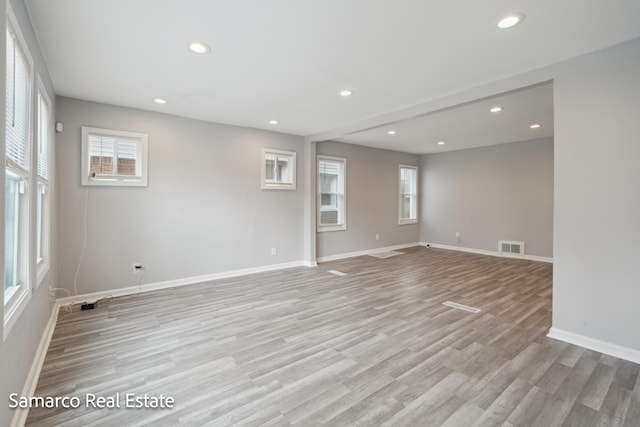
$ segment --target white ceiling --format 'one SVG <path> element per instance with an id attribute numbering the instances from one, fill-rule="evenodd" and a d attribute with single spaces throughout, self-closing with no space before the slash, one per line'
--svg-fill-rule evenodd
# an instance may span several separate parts
<path id="1" fill-rule="evenodd" d="M 305 136 L 341 128 L 348 125 L 618 43 L 640 36 L 640 1 L 636 0 L 491 0 L 332 0 L 312 1 L 290 0 L 25 0 L 58 95 L 162 112 L 208 121 L 275 130 Z M 439 128 L 425 119 L 406 125 L 406 134 L 389 142 L 393 144 L 409 143 L 409 135 L 421 144 L 430 139 L 430 132 L 418 141 L 419 123 L 424 122 L 437 140 Z M 516 10 L 527 14 L 524 22 L 509 30 L 499 30 L 495 23 L 507 12 Z M 212 47 L 212 54 L 199 56 L 187 51 L 188 42 L 202 40 Z M 493 140 L 502 140 L 502 135 L 520 135 L 517 130 L 497 128 Z M 501 117 L 485 116 L 486 120 L 502 120 L 517 112 L 509 106 Z M 337 95 L 344 87 L 355 92 L 349 99 Z M 441 137 L 452 140 L 469 138 L 452 132 Z M 472 106 L 464 107 L 464 117 L 472 121 Z M 162 106 L 153 103 L 157 96 L 169 101 Z M 361 143 L 360 134 L 343 138 Z M 459 124 L 448 112 L 442 117 Z M 386 145 L 377 136 L 371 144 Z M 267 123 L 272 118 L 280 122 L 276 127 Z"/>
<path id="2" fill-rule="evenodd" d="M 551 83 L 542 85 L 443 110 L 398 123 L 386 125 L 348 135 L 337 139 L 338 141 L 417 154 L 424 154 L 472 148 L 534 139 L 553 136 L 553 87 Z M 493 106 L 499 106 L 504 109 L 497 113 L 489 112 Z M 530 125 L 535 123 L 541 126 L 531 130 Z M 394 136 L 387 133 L 391 130 L 395 131 Z M 444 141 L 445 145 L 438 145 L 438 141 Z"/>

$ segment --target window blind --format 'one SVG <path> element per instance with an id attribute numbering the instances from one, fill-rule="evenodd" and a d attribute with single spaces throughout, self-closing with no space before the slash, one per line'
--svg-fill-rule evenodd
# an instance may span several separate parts
<path id="1" fill-rule="evenodd" d="M 44 179 L 48 179 L 48 156 L 50 133 L 49 125 L 50 121 L 50 113 L 49 106 L 41 94 L 38 94 L 38 158 L 37 171 L 39 176 Z"/>
<path id="2" fill-rule="evenodd" d="M 25 55 L 8 23 L 6 36 L 7 44 L 6 99 L 6 156 L 8 160 L 24 170 L 28 170 L 30 126 L 30 106 L 31 90 L 30 67 Z"/>

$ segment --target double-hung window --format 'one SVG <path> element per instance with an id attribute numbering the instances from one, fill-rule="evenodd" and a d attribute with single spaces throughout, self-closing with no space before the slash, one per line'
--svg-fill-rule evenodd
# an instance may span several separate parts
<path id="1" fill-rule="evenodd" d="M 399 165 L 399 225 L 417 223 L 417 205 L 418 201 L 417 188 L 417 174 L 418 170 L 416 166 Z"/>
<path id="2" fill-rule="evenodd" d="M 5 336 L 8 331 L 7 322 L 14 323 L 18 312 L 24 305 L 29 295 L 29 247 L 29 207 L 31 131 L 31 104 L 33 73 L 33 64 L 14 19 L 10 17 L 7 21 L 6 34 L 6 96 L 5 139 L 6 143 L 5 158 L 5 235 L 4 298 L 4 306 Z"/>
<path id="3" fill-rule="evenodd" d="M 37 180 L 36 203 L 36 253 L 38 280 L 38 285 L 49 266 L 50 205 L 49 164 L 49 154 L 51 147 L 51 104 L 41 82 L 38 87 L 37 102 L 37 154 Z"/>
<path id="4" fill-rule="evenodd" d="M 326 156 L 318 156 L 318 231 L 334 231 L 346 229 L 346 195 L 345 193 L 346 159 Z"/>

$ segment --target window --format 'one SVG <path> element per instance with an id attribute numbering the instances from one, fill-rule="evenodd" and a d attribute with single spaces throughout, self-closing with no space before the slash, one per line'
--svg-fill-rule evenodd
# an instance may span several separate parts
<path id="1" fill-rule="evenodd" d="M 9 5 L 7 6 L 6 49 L 6 72 L 5 121 L 6 125 L 5 176 L 5 258 L 3 299 L 4 305 L 5 337 L 28 299 L 29 293 L 28 263 L 29 221 L 29 200 L 31 132 L 32 62 L 16 23 Z"/>
<path id="2" fill-rule="evenodd" d="M 417 167 L 412 166 L 400 165 L 399 168 L 399 225 L 417 223 Z"/>
<path id="3" fill-rule="evenodd" d="M 137 133 L 86 127 L 82 127 L 82 185 L 123 186 L 147 186 L 148 180 L 147 175 L 147 153 L 148 135 Z"/>
<path id="4" fill-rule="evenodd" d="M 296 152 L 268 149 L 263 149 L 262 174 L 262 189 L 273 189 L 296 190 Z"/>
<path id="5" fill-rule="evenodd" d="M 318 207 L 319 211 L 318 218 L 318 231 L 333 231 L 346 229 L 346 198 L 345 193 L 346 159 L 323 156 L 318 156 L 318 186 L 319 196 Z"/>
<path id="6" fill-rule="evenodd" d="M 36 216 L 36 257 L 38 269 L 38 278 L 37 283 L 38 285 L 49 268 L 49 232 L 50 228 L 49 167 L 49 155 L 51 140 L 51 117 L 50 102 L 41 82 L 39 81 L 37 100 L 37 142 L 36 146 L 37 166 Z"/>

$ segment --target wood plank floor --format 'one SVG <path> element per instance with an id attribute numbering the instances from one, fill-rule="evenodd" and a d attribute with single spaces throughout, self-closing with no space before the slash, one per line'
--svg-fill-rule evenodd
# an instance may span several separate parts
<path id="1" fill-rule="evenodd" d="M 640 382 L 638 365 L 544 337 L 551 324 L 552 265 L 548 264 L 419 247 L 403 250 L 404 254 L 383 260 L 367 256 L 326 263 L 317 268 L 296 268 L 117 298 L 102 302 L 95 310 L 60 315 L 35 394 L 43 396 L 84 396 L 88 392 L 107 397 L 127 393 L 173 396 L 176 402 L 174 409 L 88 409 L 83 406 L 70 410 L 31 409 L 27 423 L 34 426 L 227 425 L 268 426 L 292 425 L 449 426 L 640 426 Z M 441 305 L 447 300 L 482 309 L 476 314 Z M 328 270 L 347 273 L 341 278 Z"/>

